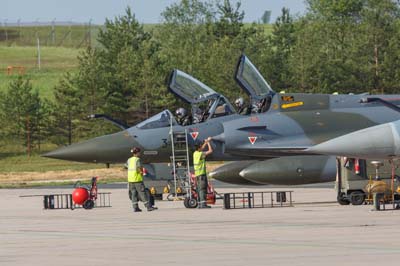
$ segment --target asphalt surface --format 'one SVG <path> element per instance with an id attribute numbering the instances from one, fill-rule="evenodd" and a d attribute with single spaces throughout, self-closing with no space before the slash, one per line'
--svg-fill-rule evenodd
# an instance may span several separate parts
<path id="1" fill-rule="evenodd" d="M 99 192 L 111 192 L 112 208 L 98 208 L 91 210 L 78 209 L 74 210 L 43 210 L 42 197 L 24 198 L 19 197 L 28 194 L 71 193 L 71 189 L 18 189 L 0 190 L 0 208 L 1 212 L 0 227 L 0 265 L 200 265 L 376 265 L 380 264 L 395 265 L 400 259 L 400 245 L 399 232 L 400 211 L 389 210 L 383 211 L 371 211 L 372 207 L 368 205 L 358 206 L 341 206 L 334 202 L 336 193 L 331 188 L 287 188 L 293 191 L 294 207 L 232 210 L 224 210 L 220 201 L 210 209 L 185 209 L 181 201 L 157 201 L 158 210 L 151 212 L 133 213 L 125 188 L 108 189 L 100 187 Z M 271 188 L 220 188 L 220 193 L 254 191 L 271 191 Z"/>

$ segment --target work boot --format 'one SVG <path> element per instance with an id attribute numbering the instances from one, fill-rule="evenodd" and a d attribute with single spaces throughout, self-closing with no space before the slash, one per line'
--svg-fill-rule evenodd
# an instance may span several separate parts
<path id="1" fill-rule="evenodd" d="M 133 211 L 136 212 L 142 212 L 142 210 L 138 207 L 136 207 L 136 209 L 135 207 Z"/>
<path id="2" fill-rule="evenodd" d="M 152 211 L 158 209 L 153 207 L 149 207 L 148 206 L 147 211 Z"/>

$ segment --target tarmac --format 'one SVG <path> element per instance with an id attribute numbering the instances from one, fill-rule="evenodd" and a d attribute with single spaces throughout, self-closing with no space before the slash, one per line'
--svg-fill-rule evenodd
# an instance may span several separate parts
<path id="1" fill-rule="evenodd" d="M 278 208 L 243 209 L 223 210 L 221 200 L 210 209 L 186 209 L 181 201 L 156 201 L 159 210 L 151 212 L 134 213 L 125 188 L 104 188 L 100 185 L 99 192 L 111 192 L 111 208 L 97 208 L 90 210 L 79 209 L 71 210 L 43 210 L 43 197 L 21 198 L 20 195 L 39 194 L 72 193 L 72 188 L 34 189 L 0 189 L 0 265 L 180 265 L 331 265 L 396 265 L 400 259 L 400 210 L 372 211 L 372 205 L 352 206 L 341 206 L 335 203 L 335 191 L 331 188 L 287 188 L 293 191 L 294 207 Z M 245 188 L 227 187 L 218 189 L 220 193 L 247 191 L 270 191 L 275 189 L 267 188 Z"/>

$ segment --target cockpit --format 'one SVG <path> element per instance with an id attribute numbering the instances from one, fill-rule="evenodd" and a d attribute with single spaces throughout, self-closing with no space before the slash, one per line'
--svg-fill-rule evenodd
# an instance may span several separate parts
<path id="1" fill-rule="evenodd" d="M 193 77 L 179 70 L 173 70 L 169 79 L 168 88 L 169 90 L 191 107 L 191 112 L 186 112 L 185 108 L 178 108 L 176 112 L 175 117 L 169 110 L 165 110 L 136 125 L 140 129 L 151 129 L 160 128 L 178 125 L 187 125 L 201 123 L 214 118 L 230 115 L 236 113 L 236 111 L 227 99 Z"/>
<path id="2" fill-rule="evenodd" d="M 192 109 L 188 112 L 183 108 L 178 108 L 174 116 L 169 110 L 165 110 L 138 124 L 137 127 L 141 129 L 150 129 L 166 127 L 178 125 L 187 125 L 205 122 L 210 119 L 231 115 L 236 113 L 235 109 L 227 99 L 222 95 L 216 92 L 206 85 L 193 77 L 175 68 L 170 75 L 168 85 L 168 89 Z M 272 97 L 275 93 L 256 68 L 246 56 L 242 55 L 239 60 L 236 71 L 235 78 L 238 83 L 251 98 L 252 105 L 251 107 L 252 113 L 260 113 L 268 111 L 271 104 Z"/>
<path id="3" fill-rule="evenodd" d="M 179 70 L 173 70 L 169 78 L 168 89 L 187 104 L 191 107 L 191 114 L 186 114 L 191 116 L 190 120 L 193 124 L 205 122 L 206 120 L 218 117 L 234 114 L 236 111 L 227 99 L 223 95 L 219 94 L 203 83 L 189 75 Z"/>
<path id="4" fill-rule="evenodd" d="M 173 126 L 177 124 L 177 123 L 174 117 L 169 110 L 165 110 L 161 112 L 138 124 L 137 127 L 140 129 L 150 129 L 166 127 Z"/>

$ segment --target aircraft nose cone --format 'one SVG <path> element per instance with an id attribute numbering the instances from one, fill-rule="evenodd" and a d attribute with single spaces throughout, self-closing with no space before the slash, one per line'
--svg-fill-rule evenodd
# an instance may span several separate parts
<path id="1" fill-rule="evenodd" d="M 127 131 L 122 131 L 117 133 L 99 137 L 58 149 L 42 155 L 42 156 L 51 158 L 83 162 L 110 163 L 120 163 L 125 162 L 131 156 L 130 149 L 134 146 L 140 146 L 139 143 L 130 136 Z"/>

